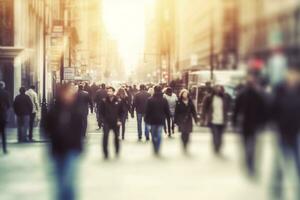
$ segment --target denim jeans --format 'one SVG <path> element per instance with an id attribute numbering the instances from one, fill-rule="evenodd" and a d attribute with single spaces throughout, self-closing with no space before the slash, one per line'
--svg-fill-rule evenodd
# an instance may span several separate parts
<path id="1" fill-rule="evenodd" d="M 137 114 L 137 120 L 138 134 L 138 138 L 141 139 L 142 139 L 142 123 L 144 116 L 144 114 L 138 113 Z M 144 122 L 144 126 L 145 126 L 144 130 L 146 139 L 150 138 L 149 137 L 150 127 L 151 126 L 145 123 L 147 122 Z"/>
<path id="2" fill-rule="evenodd" d="M 215 153 L 219 153 L 222 145 L 222 138 L 224 130 L 224 125 L 211 124 L 210 127 L 212 132 L 213 138 L 213 144 Z"/>
<path id="3" fill-rule="evenodd" d="M 299 143 L 299 139 L 294 141 L 293 144 L 289 144 L 282 142 L 279 138 L 278 146 L 276 149 L 275 160 L 274 160 L 271 185 L 271 191 L 270 199 L 275 200 L 282 200 L 286 199 L 284 192 L 285 189 L 284 184 L 286 177 L 291 185 L 291 187 L 293 192 L 293 196 L 292 200 L 300 200 L 300 189 L 299 191 L 300 183 L 300 168 Z"/>
<path id="4" fill-rule="evenodd" d="M 161 138 L 162 132 L 164 126 L 162 125 L 151 125 L 151 129 L 152 141 L 154 149 L 155 154 L 158 154 L 160 149 L 161 142 Z"/>
<path id="5" fill-rule="evenodd" d="M 76 198 L 76 179 L 78 172 L 79 157 L 80 153 L 77 151 L 70 151 L 63 155 L 55 155 L 53 159 L 54 161 L 54 166 L 56 178 L 56 187 L 57 195 L 56 199 L 59 200 L 75 200 Z"/>
<path id="6" fill-rule="evenodd" d="M 22 116 L 17 116 L 17 121 L 18 137 L 18 142 L 26 142 L 27 140 L 27 132 L 29 125 L 30 116 L 28 115 L 20 115 Z"/>

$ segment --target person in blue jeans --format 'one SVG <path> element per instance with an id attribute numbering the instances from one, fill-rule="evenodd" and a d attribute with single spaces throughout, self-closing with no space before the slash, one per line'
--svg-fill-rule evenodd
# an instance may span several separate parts
<path id="1" fill-rule="evenodd" d="M 145 112 L 145 122 L 151 126 L 151 133 L 154 150 L 155 155 L 159 155 L 161 143 L 161 136 L 165 121 L 167 117 L 170 117 L 170 113 L 169 106 L 167 100 L 163 97 L 162 88 L 159 86 L 155 86 L 154 89 L 154 93 L 152 97 L 148 99 Z"/>
<path id="2" fill-rule="evenodd" d="M 137 121 L 138 135 L 138 140 L 141 141 L 142 139 L 142 124 L 145 114 L 146 105 L 148 100 L 151 95 L 146 91 L 146 86 L 142 84 L 140 86 L 140 91 L 134 96 L 132 114 L 132 118 L 133 116 L 134 110 L 136 110 Z M 144 120 L 144 131 L 147 142 L 149 140 L 149 136 L 150 128 Z"/>
<path id="3" fill-rule="evenodd" d="M 82 102 L 77 100 L 78 96 L 74 88 L 72 85 L 66 84 L 68 85 L 62 85 L 58 90 L 57 98 L 55 102 L 51 104 L 44 123 L 43 124 L 45 132 L 51 140 L 51 156 L 53 160 L 53 164 L 55 175 L 56 197 L 57 200 L 76 200 L 76 181 L 81 153 L 83 148 L 83 141 L 85 133 L 84 125 L 81 121 L 87 116 L 83 113 L 80 105 Z"/>

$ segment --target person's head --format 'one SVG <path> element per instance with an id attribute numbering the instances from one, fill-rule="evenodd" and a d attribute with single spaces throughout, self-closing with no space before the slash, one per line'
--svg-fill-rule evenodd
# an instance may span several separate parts
<path id="1" fill-rule="evenodd" d="M 70 105 L 74 103 L 76 99 L 76 91 L 73 85 L 71 84 L 63 84 L 58 88 L 57 95 L 58 101 L 66 105 Z"/>
<path id="2" fill-rule="evenodd" d="M 113 97 L 115 92 L 115 89 L 113 87 L 109 86 L 108 88 L 107 86 L 107 94 L 109 97 Z"/>
<path id="3" fill-rule="evenodd" d="M 148 92 L 152 97 L 154 93 L 154 88 L 153 87 L 149 87 Z"/>
<path id="4" fill-rule="evenodd" d="M 103 83 L 102 82 L 101 87 L 102 89 L 106 89 L 106 85 Z"/>
<path id="5" fill-rule="evenodd" d="M 166 88 L 165 94 L 169 95 L 167 96 L 172 96 L 173 91 L 171 87 L 167 87 L 169 88 Z"/>
<path id="6" fill-rule="evenodd" d="M 186 89 L 182 89 L 179 94 L 179 98 L 182 100 L 186 100 L 189 99 L 189 91 Z"/>
<path id="7" fill-rule="evenodd" d="M 25 94 L 26 90 L 26 88 L 22 86 L 22 88 L 21 86 L 19 90 L 20 94 Z"/>
<path id="8" fill-rule="evenodd" d="M 140 90 L 142 91 L 146 90 L 146 86 L 143 84 L 140 85 Z"/>
<path id="9" fill-rule="evenodd" d="M 85 88 L 84 87 L 81 83 L 78 87 L 78 90 L 81 91 Z"/>
<path id="10" fill-rule="evenodd" d="M 162 87 L 160 85 L 156 85 L 154 88 L 154 95 L 157 95 L 162 93 Z"/>
<path id="11" fill-rule="evenodd" d="M 126 92 L 124 88 L 119 88 L 117 92 L 116 96 L 122 99 L 126 97 L 127 97 L 127 96 Z"/>
<path id="12" fill-rule="evenodd" d="M 5 89 L 5 82 L 4 81 L 0 81 L 0 89 Z"/>
<path id="13" fill-rule="evenodd" d="M 31 84 L 30 89 L 35 90 L 35 86 L 33 84 L 32 86 Z"/>
<path id="14" fill-rule="evenodd" d="M 133 89 L 137 89 L 137 87 L 134 83 L 133 88 Z"/>

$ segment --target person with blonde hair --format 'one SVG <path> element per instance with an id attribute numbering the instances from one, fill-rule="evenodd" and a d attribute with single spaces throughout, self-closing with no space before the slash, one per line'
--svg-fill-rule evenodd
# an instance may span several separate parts
<path id="1" fill-rule="evenodd" d="M 178 126 L 181 133 L 181 138 L 183 146 L 183 148 L 185 152 L 187 151 L 187 147 L 190 139 L 190 135 L 193 130 L 193 118 L 196 124 L 198 120 L 195 107 L 192 101 L 189 96 L 189 91 L 183 88 L 180 92 L 178 101 L 177 102 L 175 107 L 175 111 L 174 120 L 175 122 Z"/>

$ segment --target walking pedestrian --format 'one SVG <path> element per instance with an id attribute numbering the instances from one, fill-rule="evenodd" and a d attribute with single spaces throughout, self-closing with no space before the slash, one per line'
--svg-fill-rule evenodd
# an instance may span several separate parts
<path id="1" fill-rule="evenodd" d="M 255 157 L 256 141 L 257 135 L 266 120 L 266 112 L 267 114 L 266 108 L 267 106 L 263 96 L 263 94 L 258 84 L 258 80 L 256 79 L 255 75 L 249 74 L 247 78 L 247 82 L 245 86 L 239 93 L 236 99 L 235 106 L 233 112 L 233 126 L 237 127 L 241 130 L 241 134 L 244 148 L 245 158 L 248 174 L 251 176 L 255 176 L 256 172 L 255 165 Z"/>
<path id="2" fill-rule="evenodd" d="M 120 156 L 119 155 L 120 150 L 119 135 L 119 129 L 121 125 L 122 118 L 124 114 L 124 108 L 123 108 L 121 103 L 118 98 L 114 95 L 115 90 L 113 87 L 109 87 L 108 86 L 107 91 L 108 96 L 104 99 L 100 105 L 101 106 L 99 111 L 100 113 L 99 114 L 103 120 L 104 125 L 103 128 L 103 148 L 104 158 L 107 159 L 109 158 L 108 145 L 109 134 L 110 130 L 112 130 L 114 134 L 114 141 L 116 157 Z"/>
<path id="3" fill-rule="evenodd" d="M 92 114 L 93 112 L 93 107 L 94 109 L 93 104 L 93 98 L 92 89 L 88 82 L 87 81 L 84 85 L 83 90 L 87 92 L 89 96 L 90 101 L 89 103 L 89 107 Z"/>
<path id="4" fill-rule="evenodd" d="M 2 149 L 4 154 L 8 153 L 7 152 L 6 134 L 5 130 L 7 121 L 7 114 L 8 110 L 10 107 L 9 93 L 5 90 L 5 83 L 2 81 L 0 81 L 0 131 L 2 143 Z"/>
<path id="5" fill-rule="evenodd" d="M 290 187 L 294 197 L 290 199 L 299 200 L 300 198 L 300 154 L 299 156 L 300 148 L 299 140 L 300 126 L 300 79 L 299 64 L 295 63 L 291 63 L 291 65 L 287 72 L 286 79 L 274 88 L 274 97 L 270 113 L 276 128 L 277 144 L 273 172 L 271 184 L 271 199 L 281 200 L 286 199 L 284 192 L 285 178 L 289 181 Z M 293 69 L 293 67 L 297 67 L 297 69 Z"/>
<path id="6" fill-rule="evenodd" d="M 78 96 L 73 86 L 69 84 L 62 86 L 58 89 L 56 101 L 51 104 L 47 113 L 44 128 L 46 133 L 49 137 L 51 142 L 51 154 L 54 164 L 54 166 L 56 181 L 57 200 L 75 200 L 77 195 L 76 194 L 77 189 L 76 186 L 79 164 L 80 155 L 83 149 L 83 135 L 85 135 L 82 121 L 86 116 L 82 112 L 81 108 L 78 107 L 77 100 Z"/>
<path id="7" fill-rule="evenodd" d="M 171 137 L 171 134 L 174 134 L 174 129 L 175 127 L 174 122 L 174 118 L 176 103 L 178 99 L 176 94 L 174 93 L 171 87 L 168 87 L 165 92 L 164 97 L 165 98 L 167 99 L 170 111 L 170 117 L 167 117 L 167 118 L 168 136 Z"/>
<path id="8" fill-rule="evenodd" d="M 135 108 L 136 112 L 137 121 L 138 135 L 138 140 L 141 141 L 142 139 L 142 121 L 144 120 L 144 133 L 147 141 L 149 140 L 149 136 L 150 128 L 145 121 L 145 117 L 144 119 L 146 107 L 146 106 L 148 99 L 150 96 L 150 95 L 146 90 L 146 86 L 142 84 L 140 86 L 140 90 L 134 97 L 133 111 L 132 111 L 133 113 Z"/>
<path id="9" fill-rule="evenodd" d="M 84 117 L 82 119 L 83 126 L 81 127 L 83 128 L 82 133 L 86 133 L 87 126 L 88 122 L 87 122 L 89 110 L 89 106 L 92 107 L 92 101 L 90 96 L 88 92 L 84 90 L 84 89 L 83 85 L 79 85 L 78 90 L 77 104 L 78 107 L 81 111 Z"/>
<path id="10" fill-rule="evenodd" d="M 39 110 L 39 103 L 37 93 L 35 91 L 35 86 L 33 85 L 26 91 L 26 95 L 28 95 L 30 97 L 33 107 L 32 113 L 30 114 L 29 125 L 29 134 L 28 138 L 30 142 L 33 142 L 33 129 L 34 125 L 38 110 Z"/>
<path id="11" fill-rule="evenodd" d="M 203 104 L 203 111 L 206 116 L 207 116 L 208 122 L 209 125 L 212 133 L 214 152 L 219 155 L 222 144 L 222 137 L 226 126 L 228 113 L 229 105 L 228 99 L 225 94 L 224 89 L 221 85 L 216 85 L 212 94 L 207 95 L 204 100 Z"/>
<path id="12" fill-rule="evenodd" d="M 16 96 L 16 97 L 13 104 L 14 110 L 17 117 L 18 138 L 18 142 L 27 142 L 27 132 L 29 125 L 29 120 L 33 110 L 33 105 L 29 96 L 25 94 L 26 90 L 25 87 L 21 87 L 19 90 L 20 94 Z"/>
<path id="13" fill-rule="evenodd" d="M 117 92 L 117 94 L 116 95 L 120 102 L 123 110 L 123 114 L 121 118 L 121 124 L 122 130 L 121 135 L 123 141 L 125 139 L 126 121 L 128 118 L 128 112 L 132 113 L 131 108 L 132 110 L 130 100 L 125 90 L 126 89 L 120 88 Z"/>
<path id="14" fill-rule="evenodd" d="M 181 133 L 181 138 L 184 152 L 187 152 L 187 147 L 190 140 L 190 134 L 192 133 L 193 129 L 193 118 L 196 124 L 198 122 L 196 110 L 194 105 L 191 99 L 190 99 L 188 90 L 184 89 L 180 91 L 179 98 L 178 102 L 176 103 L 175 112 L 175 119 L 174 117 L 175 122 L 178 126 Z"/>
<path id="15" fill-rule="evenodd" d="M 102 104 L 103 100 L 107 98 L 106 84 L 105 86 L 104 82 L 102 85 L 101 83 L 101 87 L 97 90 L 95 97 L 95 101 L 97 110 L 97 117 L 98 127 L 100 130 L 103 126 L 103 120 L 99 114 L 100 112 L 101 102 Z"/>
<path id="16" fill-rule="evenodd" d="M 154 89 L 154 96 L 150 97 L 147 103 L 145 111 L 145 122 L 151 126 L 151 131 L 152 139 L 154 150 L 155 155 L 159 155 L 160 148 L 161 144 L 161 136 L 165 121 L 167 117 L 170 117 L 170 112 L 167 100 L 163 97 L 162 88 L 159 86 L 155 86 Z"/>

